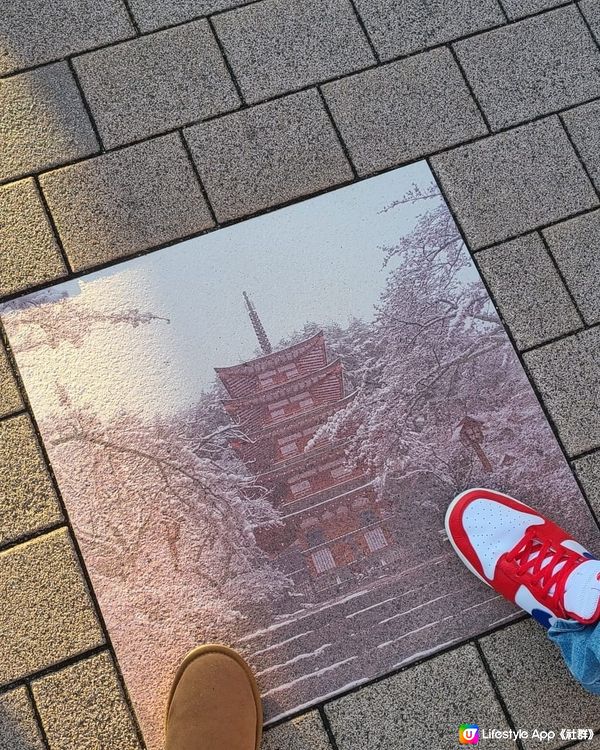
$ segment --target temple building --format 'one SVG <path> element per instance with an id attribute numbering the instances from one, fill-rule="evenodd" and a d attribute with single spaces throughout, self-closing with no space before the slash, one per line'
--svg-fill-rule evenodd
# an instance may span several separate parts
<path id="1" fill-rule="evenodd" d="M 232 439 L 231 446 L 257 479 L 258 484 L 270 490 L 270 500 L 282 515 L 282 526 L 257 531 L 257 542 L 299 586 L 319 591 L 339 586 L 379 571 L 397 557 L 397 548 L 393 532 L 386 522 L 392 518 L 387 502 L 378 500 L 374 475 L 346 460 L 345 449 L 351 433 L 336 439 L 313 440 L 318 430 L 331 416 L 351 402 L 355 394 L 347 392 L 343 363 L 338 359 L 329 360 L 322 331 L 304 340 L 274 352 L 253 304 L 244 292 L 244 300 L 264 356 L 230 367 L 215 369 L 229 397 L 223 403 L 230 418 L 241 427 L 248 440 Z"/>

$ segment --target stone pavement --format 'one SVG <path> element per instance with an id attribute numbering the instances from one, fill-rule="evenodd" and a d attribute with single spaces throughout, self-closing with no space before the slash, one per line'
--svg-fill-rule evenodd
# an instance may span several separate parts
<path id="1" fill-rule="evenodd" d="M 600 157 L 600 0 L 461 0 L 257 0 L 11 0 L 0 9 L 0 296 L 4 299 L 57 280 L 165 246 L 210 229 L 426 157 L 440 183 L 558 437 L 595 513 L 600 517 Z M 143 746 L 109 640 L 23 392 L 12 373 L 8 353 L 0 352 L 0 750 L 133 750 Z M 454 748 L 459 720 L 499 728 L 591 727 L 600 731 L 600 701 L 576 686 L 541 631 L 525 619 L 334 700 L 266 733 L 267 750 L 351 750 L 383 748 Z M 515 747 L 512 741 L 490 741 L 487 748 Z"/>

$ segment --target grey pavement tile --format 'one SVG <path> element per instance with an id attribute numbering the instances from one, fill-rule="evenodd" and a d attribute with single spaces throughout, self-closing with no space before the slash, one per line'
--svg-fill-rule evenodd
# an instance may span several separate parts
<path id="1" fill-rule="evenodd" d="M 587 324 L 600 323 L 600 287 L 598 283 L 600 276 L 600 212 L 592 212 L 545 229 L 544 234 L 556 261 L 572 293 Z"/>
<path id="2" fill-rule="evenodd" d="M 576 7 L 571 5 L 456 43 L 455 50 L 467 77 L 492 127 L 498 129 L 565 108 L 600 95 L 600 52 Z"/>
<path id="3" fill-rule="evenodd" d="M 472 33 L 505 23 L 505 18 L 498 3 L 494 0 L 431 0 L 425 3 L 421 0 L 354 0 L 358 10 L 379 54 L 384 60 L 422 50 L 460 37 Z"/>
<path id="4" fill-rule="evenodd" d="M 0 677 L 0 685 L 12 682 L 102 644 L 103 636 L 73 549 L 67 531 L 60 529 L 0 553 Z"/>
<path id="5" fill-rule="evenodd" d="M 312 90 L 303 92 L 186 129 L 185 134 L 204 185 L 219 220 L 224 221 L 260 210 L 334 185 L 352 179 L 352 172 L 317 92 Z"/>
<path id="6" fill-rule="evenodd" d="M 600 189 L 600 101 L 596 101 L 577 107 L 562 114 L 563 122 L 591 176 L 597 188 Z"/>
<path id="7" fill-rule="evenodd" d="M 564 285 L 541 239 L 538 234 L 530 234 L 515 240 L 492 247 L 477 254 L 477 260 L 505 322 L 511 331 L 519 348 L 530 347 L 582 327 L 582 322 Z"/>
<path id="8" fill-rule="evenodd" d="M 432 163 L 470 243 L 475 248 L 502 241 L 598 204 L 597 196 L 557 118 L 552 117 L 498 134 L 433 157 Z"/>
<path id="9" fill-rule="evenodd" d="M 77 270 L 140 251 L 209 228 L 213 222 L 181 140 L 176 133 L 116 151 L 42 175 L 40 181 L 72 267 Z"/>
<path id="10" fill-rule="evenodd" d="M 302 716 L 287 722 L 275 728 L 266 730 L 263 736 L 263 741 L 261 745 L 261 750 L 331 750 L 331 746 L 319 715 L 315 710 Z"/>
<path id="11" fill-rule="evenodd" d="M 541 393 L 544 402 L 557 428 L 565 448 L 571 456 L 600 446 L 600 421 L 598 417 L 600 405 L 600 329 L 594 328 L 579 333 L 524 354 L 525 361 Z"/>
<path id="12" fill-rule="evenodd" d="M 26 288 L 64 275 L 66 270 L 38 192 L 33 179 L 29 178 L 0 187 L 0 295 L 10 294 Z"/>
<path id="13" fill-rule="evenodd" d="M 502 0 L 502 4 L 510 19 L 517 19 L 552 8 L 565 2 L 565 0 Z"/>
<path id="14" fill-rule="evenodd" d="M 352 750 L 393 748 L 397 750 L 413 750 L 420 747 L 453 750 L 458 744 L 458 728 L 461 723 L 472 722 L 484 727 L 508 730 L 508 725 L 474 646 L 465 645 L 335 701 L 327 705 L 325 709 L 340 750 Z M 514 748 L 513 741 L 488 739 L 483 744 L 492 750 Z"/>
<path id="15" fill-rule="evenodd" d="M 600 0 L 581 0 L 578 4 L 582 12 L 589 24 L 592 31 L 596 38 L 600 41 Z"/>
<path id="16" fill-rule="evenodd" d="M 573 462 L 575 472 L 585 491 L 586 496 L 597 518 L 600 520 L 600 452 L 594 452 L 578 459 Z"/>
<path id="17" fill-rule="evenodd" d="M 98 145 L 74 79 L 66 63 L 56 63 L 0 81 L 0 176 L 0 180 L 16 179 L 21 176 L 53 167 L 91 154 L 98 151 Z"/>
<path id="18" fill-rule="evenodd" d="M 488 131 L 459 70 L 449 50 L 442 48 L 354 75 L 326 85 L 322 89 L 357 171 L 363 174 L 410 160 L 431 152 L 454 145 L 479 135 L 485 135 Z"/>
<path id="19" fill-rule="evenodd" d="M 23 405 L 15 379 L 11 369 L 8 357 L 3 345 L 0 342 L 0 418 L 22 409 Z"/>
<path id="20" fill-rule="evenodd" d="M 140 750 L 130 712 L 124 698 L 113 663 L 108 653 L 104 652 L 32 682 L 32 691 L 51 750 Z"/>
<path id="21" fill-rule="evenodd" d="M 32 532 L 44 528 L 61 520 L 62 516 L 42 455 L 39 449 L 34 431 L 28 417 L 24 415 L 0 421 L 0 544 L 4 544 Z"/>
<path id="22" fill-rule="evenodd" d="M 19 687 L 0 695 L 0 750 L 45 750 L 45 745 L 39 728 L 37 724 L 32 704 L 25 687 Z"/>
<path id="23" fill-rule="evenodd" d="M 239 98 L 213 34 L 206 19 L 163 31 L 84 55 L 76 59 L 75 67 L 105 147 L 112 147 L 143 138 L 239 107 Z"/>
<path id="24" fill-rule="evenodd" d="M 150 31 L 167 26 L 191 20 L 195 18 L 241 5 L 246 0 L 129 0 L 129 6 L 141 31 Z"/>
<path id="25" fill-rule="evenodd" d="M 2 33 L 0 41 L 0 75 L 26 67 L 48 62 L 76 52 L 116 41 L 133 35 L 134 31 L 122 0 L 63 0 L 56 2 L 49 0 L 11 0 L 2 4 L 1 23 Z"/>
<path id="26" fill-rule="evenodd" d="M 531 731 L 535 729 L 557 732 L 556 739 L 542 743 L 547 750 L 560 747 L 564 744 L 559 735 L 560 729 L 577 727 L 597 729 L 600 725 L 600 697 L 589 693 L 571 676 L 560 654 L 558 647 L 547 638 L 545 630 L 530 618 L 481 639 L 480 644 L 494 676 L 498 690 L 516 727 Z M 538 739 L 530 737 L 523 740 L 525 750 L 538 749 L 542 744 Z"/>
<path id="27" fill-rule="evenodd" d="M 371 49 L 348 0 L 265 0 L 259 3 L 247 6 L 215 17 L 213 23 L 247 101 L 254 102 L 360 69 L 375 62 Z"/>

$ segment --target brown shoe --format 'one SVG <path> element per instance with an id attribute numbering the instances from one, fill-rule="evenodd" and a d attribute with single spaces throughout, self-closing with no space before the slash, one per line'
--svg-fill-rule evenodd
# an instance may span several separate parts
<path id="1" fill-rule="evenodd" d="M 184 660 L 175 677 L 168 702 L 166 724 L 166 750 L 258 750 L 262 734 L 262 708 L 260 696 L 253 674 L 241 656 L 231 649 L 220 645 L 204 645 L 192 651 Z"/>

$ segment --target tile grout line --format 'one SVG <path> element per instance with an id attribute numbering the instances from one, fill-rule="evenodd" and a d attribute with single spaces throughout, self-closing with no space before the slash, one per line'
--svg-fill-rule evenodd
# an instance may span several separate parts
<path id="1" fill-rule="evenodd" d="M 72 58 L 70 56 L 67 61 L 68 66 L 76 85 L 83 105 L 88 117 L 97 141 L 98 146 L 100 150 L 100 154 L 106 150 L 98 127 L 89 104 L 86 97 Z M 99 155 L 96 154 L 88 158 Z"/>
<path id="2" fill-rule="evenodd" d="M 213 21 L 211 17 L 207 17 L 207 22 L 221 55 L 227 70 L 229 74 L 241 104 L 240 110 L 248 107 L 242 88 L 238 80 L 232 65 L 229 60 L 224 46 L 218 34 Z"/>
<path id="3" fill-rule="evenodd" d="M 61 520 L 30 532 L 21 535 L 0 545 L 0 556 L 13 551 L 22 545 L 42 538 L 62 529 L 69 529 L 64 520 Z"/>
<path id="4" fill-rule="evenodd" d="M 581 9 L 580 2 L 577 0 L 574 4 L 586 27 L 590 35 L 600 52 L 600 42 L 596 36 L 587 18 Z"/>
<path id="5" fill-rule="evenodd" d="M 340 146 L 351 169 L 354 179 L 356 180 L 360 177 L 351 157 L 350 152 L 344 140 L 323 92 L 321 86 L 317 86 L 317 91 L 321 101 L 324 110 L 336 135 Z"/>
<path id="6" fill-rule="evenodd" d="M 131 24 L 135 32 L 137 37 L 141 36 L 142 33 L 140 29 L 139 25 L 135 16 L 131 9 L 129 0 L 122 0 L 125 9 L 129 18 Z"/>
<path id="7" fill-rule="evenodd" d="M 510 22 L 511 20 L 504 6 L 503 0 L 497 0 L 497 3 L 499 7 L 507 22 Z"/>
<path id="8" fill-rule="evenodd" d="M 317 710 L 331 746 L 331 750 L 339 750 L 336 738 L 330 723 L 329 718 L 326 714 L 324 704 L 322 704 L 317 706 Z"/>
<path id="9" fill-rule="evenodd" d="M 472 86 L 460 61 L 453 44 L 449 44 L 448 47 L 449 51 L 453 58 L 455 63 L 457 66 L 472 99 L 475 104 L 490 135 L 492 134 L 492 129 L 490 123 L 478 98 Z M 462 143 L 458 146 L 467 145 Z M 496 135 L 497 130 L 493 134 Z"/>
<path id="10" fill-rule="evenodd" d="M 38 447 L 44 462 L 64 519 L 64 524 L 69 530 L 69 539 L 91 602 L 93 606 L 95 617 L 103 637 L 104 643 L 102 647 L 110 652 L 122 691 L 124 699 L 128 707 L 136 736 L 142 748 L 146 747 L 141 731 L 139 723 L 120 668 L 108 629 L 95 592 L 63 497 L 55 475 L 35 416 L 9 341 L 2 319 L 0 317 L 0 339 L 4 344 L 23 403 L 26 408 L 38 442 Z"/>
<path id="11" fill-rule="evenodd" d="M 25 688 L 32 706 L 34 716 L 40 732 L 45 750 L 51 750 L 50 745 L 42 719 L 32 689 L 31 684 L 27 681 L 24 686 Z"/>
<path id="12" fill-rule="evenodd" d="M 46 219 L 48 223 L 67 273 L 66 277 L 58 277 L 60 278 L 66 278 L 73 273 L 73 269 L 63 245 L 60 235 L 41 185 L 39 176 L 35 175 L 33 178 L 38 195 L 42 204 Z M 22 296 L 28 292 L 23 291 L 19 294 Z M 57 283 L 58 279 L 53 279 L 54 283 Z"/>
<path id="13" fill-rule="evenodd" d="M 564 275 L 542 230 L 538 230 L 537 234 L 546 250 L 553 266 L 558 274 L 559 278 L 565 289 L 581 323 L 583 329 L 586 329 L 586 322 L 576 300 Z"/>
<path id="14" fill-rule="evenodd" d="M 473 642 L 478 654 L 491 686 L 496 699 L 499 704 L 512 731 L 516 733 L 516 726 L 509 711 L 505 701 L 500 691 L 490 666 L 484 653 L 478 637 Z M 525 750 L 521 740 L 517 738 L 514 745 L 521 750 Z"/>
<path id="15" fill-rule="evenodd" d="M 381 58 L 363 19 L 356 5 L 356 0 L 348 0 L 357 21 L 366 39 L 377 64 L 381 64 Z"/>
<path id="16" fill-rule="evenodd" d="M 201 193 L 207 205 L 213 224 L 216 228 L 219 224 L 216 214 L 211 201 L 203 183 L 188 142 L 182 129 L 178 131 L 181 142 L 186 154 L 198 185 Z"/>
<path id="17" fill-rule="evenodd" d="M 564 446 L 557 427 L 547 407 L 540 390 L 528 367 L 525 359 L 521 354 L 517 346 L 513 335 L 509 328 L 503 323 L 504 330 L 523 369 L 545 417 L 552 431 L 561 452 L 579 489 L 597 528 L 600 530 L 600 521 L 592 507 L 582 484 L 570 464 L 570 457 Z M 504 322 L 498 306 L 477 259 L 477 254 L 471 251 L 465 235 L 451 202 L 435 169 L 429 158 L 426 158 L 427 163 L 453 220 L 468 251 L 484 286 L 498 316 L 502 322 Z"/>

